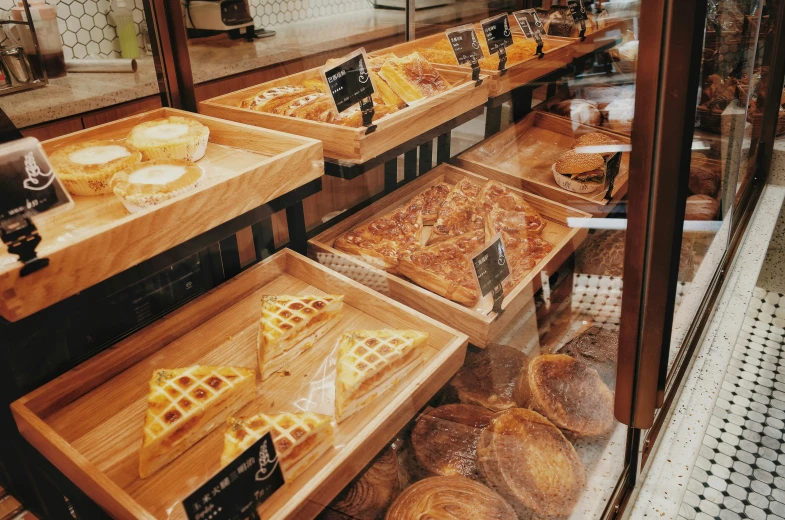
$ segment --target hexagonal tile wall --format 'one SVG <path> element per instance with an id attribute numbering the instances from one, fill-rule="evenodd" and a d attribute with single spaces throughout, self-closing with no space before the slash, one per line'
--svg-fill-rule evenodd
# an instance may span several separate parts
<path id="1" fill-rule="evenodd" d="M 256 26 L 266 28 L 285 25 L 301 20 L 316 19 L 326 16 L 349 12 L 371 9 L 372 7 L 368 0 L 249 0 L 250 11 Z"/>
<path id="2" fill-rule="evenodd" d="M 47 0 L 47 4 L 56 6 L 65 59 L 93 57 L 120 57 L 120 46 L 116 31 L 109 15 L 110 9 L 110 0 Z M 144 13 L 143 0 L 132 0 L 133 7 L 132 11 L 137 37 L 137 43 L 140 49 L 144 49 L 140 28 L 144 21 Z M 8 12 L 14 5 L 14 0 L 0 0 L 0 10 Z"/>
<path id="3" fill-rule="evenodd" d="M 679 520 L 705 520 L 718 518 L 724 520 L 785 520 L 785 446 L 783 442 L 785 423 L 785 296 L 757 287 L 754 293 L 738 339 L 680 509 Z"/>

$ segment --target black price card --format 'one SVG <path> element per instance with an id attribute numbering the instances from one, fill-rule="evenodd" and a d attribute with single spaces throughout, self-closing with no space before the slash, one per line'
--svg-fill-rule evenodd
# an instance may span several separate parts
<path id="1" fill-rule="evenodd" d="M 460 65 L 475 62 L 485 57 L 477 37 L 473 26 L 470 24 L 447 30 L 446 34 L 457 60 Z"/>
<path id="2" fill-rule="evenodd" d="M 543 25 L 536 12 L 534 9 L 528 9 L 513 13 L 517 22 L 526 38 L 535 40 L 536 44 L 539 46 L 543 46 L 542 33 Z"/>
<path id="3" fill-rule="evenodd" d="M 622 152 L 615 152 L 610 158 L 607 159 L 606 166 L 606 170 L 607 188 L 606 197 L 608 200 L 612 199 L 615 180 L 619 173 L 621 164 Z"/>
<path id="4" fill-rule="evenodd" d="M 569 9 L 575 23 L 583 21 L 588 20 L 588 14 L 585 6 L 585 2 L 581 0 L 568 0 L 567 4 L 568 4 Z"/>
<path id="5" fill-rule="evenodd" d="M 481 23 L 482 30 L 491 55 L 499 53 L 513 44 L 513 39 L 507 15 L 504 14 L 497 17 L 484 20 Z"/>
<path id="6" fill-rule="evenodd" d="M 329 89 L 338 112 L 342 112 L 370 97 L 375 92 L 373 83 L 371 79 L 367 65 L 367 59 L 364 48 L 358 50 L 341 59 L 338 65 L 329 64 L 321 69 L 322 77 Z"/>
<path id="7" fill-rule="evenodd" d="M 268 432 L 243 453 L 183 501 L 188 520 L 258 520 L 257 507 L 285 483 L 273 443 L 271 433 Z"/>
<path id="8" fill-rule="evenodd" d="M 70 197 L 57 178 L 38 140 L 34 138 L 29 137 L 0 145 L 0 222 L 21 217 L 29 218 L 46 213 L 50 215 L 73 206 Z"/>
<path id="9" fill-rule="evenodd" d="M 502 284 L 510 275 L 510 270 L 507 260 L 503 243 L 500 234 L 496 234 L 491 240 L 490 244 L 479 252 L 473 255 L 471 259 L 480 289 L 481 294 L 483 297 L 490 293 L 493 293 L 494 303 L 494 309 L 499 310 L 503 295 Z"/>

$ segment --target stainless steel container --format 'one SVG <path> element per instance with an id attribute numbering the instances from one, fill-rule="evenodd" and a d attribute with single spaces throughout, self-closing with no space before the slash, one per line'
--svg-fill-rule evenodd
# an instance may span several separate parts
<path id="1" fill-rule="evenodd" d="M 32 82 L 32 74 L 30 64 L 22 46 L 0 47 L 0 58 L 4 66 L 4 70 L 8 72 L 15 82 L 19 84 L 26 84 Z"/>

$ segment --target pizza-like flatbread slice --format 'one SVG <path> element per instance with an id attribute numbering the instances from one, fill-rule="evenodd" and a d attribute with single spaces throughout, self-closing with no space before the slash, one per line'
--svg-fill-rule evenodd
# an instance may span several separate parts
<path id="1" fill-rule="evenodd" d="M 255 390 L 255 375 L 252 369 L 232 367 L 194 366 L 187 368 L 155 370 L 149 385 L 148 404 L 145 421 L 142 447 L 140 453 L 139 473 L 141 478 L 146 478 L 179 456 L 230 416 L 252 400 Z"/>
<path id="2" fill-rule="evenodd" d="M 504 293 L 508 294 L 530 273 L 533 268 L 549 254 L 553 246 L 538 233 L 527 231 L 527 227 L 531 225 L 528 213 L 495 207 L 486 214 L 487 232 L 491 237 L 497 233 L 501 234 L 511 275 L 503 285 Z"/>
<path id="3" fill-rule="evenodd" d="M 401 257 L 398 266 L 398 271 L 419 285 L 441 296 L 468 306 L 474 305 L 480 297 L 471 261 L 468 256 L 483 247 L 487 241 L 485 229 L 480 229 L 433 244 Z"/>
<path id="4" fill-rule="evenodd" d="M 291 482 L 331 447 L 334 442 L 334 432 L 330 416 L 308 412 L 269 414 L 262 413 L 246 418 L 230 417 L 227 421 L 227 429 L 224 439 L 224 446 L 220 465 L 225 466 L 239 456 L 269 431 L 271 433 L 274 446 L 286 482 Z"/>
<path id="5" fill-rule="evenodd" d="M 422 196 L 418 195 L 391 213 L 356 228 L 335 240 L 334 244 L 335 248 L 357 256 L 374 267 L 384 269 L 392 273 L 397 272 L 398 259 L 400 255 L 410 253 L 421 246 L 423 226 L 423 209 L 426 201 Z"/>
<path id="6" fill-rule="evenodd" d="M 430 334 L 413 330 L 386 330 L 358 330 L 345 332 L 339 341 L 336 374 L 336 392 L 335 396 L 336 418 L 339 423 L 374 400 L 380 395 L 396 384 L 414 368 L 424 352 Z"/>
<path id="7" fill-rule="evenodd" d="M 490 180 L 484 186 L 477 199 L 477 202 L 480 207 L 483 214 L 494 208 L 499 208 L 504 210 L 523 213 L 525 217 L 525 229 L 531 233 L 541 233 L 546 225 L 546 221 L 524 198 L 520 193 L 496 181 Z"/>
<path id="8" fill-rule="evenodd" d="M 266 380 L 271 375 L 282 368 L 306 350 L 312 347 L 315 342 L 322 337 L 339 322 L 342 315 L 343 295 L 326 295 L 322 296 L 310 295 L 299 296 L 279 295 L 262 296 L 261 313 L 257 346 L 257 354 L 262 380 Z"/>
<path id="9" fill-rule="evenodd" d="M 438 217 L 438 212 L 452 189 L 452 185 L 444 182 L 440 182 L 422 193 L 422 195 L 425 200 L 423 212 L 423 225 L 433 225 L 436 221 Z"/>
<path id="10" fill-rule="evenodd" d="M 479 229 L 483 229 L 484 224 L 481 212 L 477 211 L 476 203 L 481 190 L 481 186 L 467 179 L 463 179 L 454 186 L 439 210 L 438 217 L 429 240 L 429 245 L 441 241 Z"/>

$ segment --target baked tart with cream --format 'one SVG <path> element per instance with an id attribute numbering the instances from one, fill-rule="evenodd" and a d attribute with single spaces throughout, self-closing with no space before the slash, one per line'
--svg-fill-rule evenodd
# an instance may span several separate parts
<path id="1" fill-rule="evenodd" d="M 115 174 L 138 163 L 143 159 L 141 153 L 133 147 L 125 143 L 111 140 L 98 140 L 79 143 L 63 147 L 51 155 L 50 160 L 58 177 L 69 192 L 73 195 L 99 195 L 112 193 L 111 179 Z"/>
<path id="2" fill-rule="evenodd" d="M 178 196 L 196 187 L 203 176 L 203 171 L 200 166 L 187 161 L 170 159 L 161 159 L 152 161 L 141 163 L 116 174 L 112 181 L 114 193 L 118 196 L 129 211 L 135 212 L 163 202 Z"/>
<path id="3" fill-rule="evenodd" d="M 202 158 L 205 154 L 209 136 L 209 128 L 194 119 L 178 116 L 171 116 L 166 118 L 145 122 L 134 127 L 131 131 L 126 142 L 141 151 L 146 160 L 167 159 L 179 159 L 189 161 L 196 161 Z"/>

